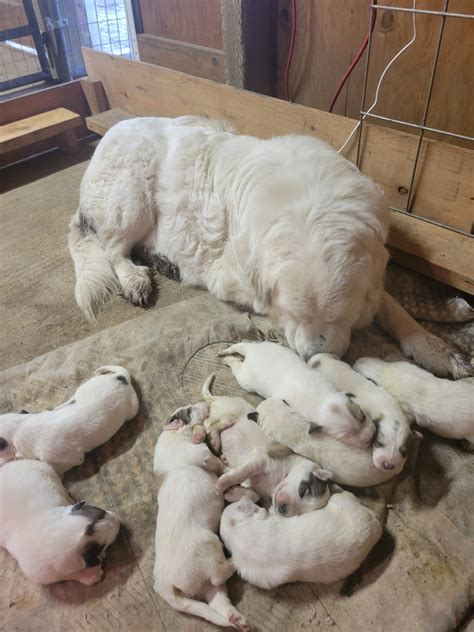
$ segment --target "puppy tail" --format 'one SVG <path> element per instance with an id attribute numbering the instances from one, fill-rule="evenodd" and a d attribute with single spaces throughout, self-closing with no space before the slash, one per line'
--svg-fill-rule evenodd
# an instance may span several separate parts
<path id="1" fill-rule="evenodd" d="M 95 321 L 98 312 L 106 303 L 111 295 L 120 291 L 118 280 L 102 245 L 96 233 L 94 225 L 83 215 L 80 208 L 70 221 L 68 241 L 70 253 L 74 263 L 76 278 L 75 295 L 77 304 L 90 321 Z"/>
<path id="2" fill-rule="evenodd" d="M 215 611 L 207 604 L 203 602 L 191 599 L 182 595 L 172 586 L 158 591 L 155 585 L 155 589 L 159 594 L 170 606 L 176 610 L 205 619 L 218 626 L 225 627 L 232 625 L 227 618 Z"/>
<path id="3" fill-rule="evenodd" d="M 213 383 L 215 378 L 215 374 L 211 374 L 206 380 L 202 388 L 202 395 L 205 401 L 212 401 L 216 398 L 212 395 L 210 388 L 211 389 Z"/>

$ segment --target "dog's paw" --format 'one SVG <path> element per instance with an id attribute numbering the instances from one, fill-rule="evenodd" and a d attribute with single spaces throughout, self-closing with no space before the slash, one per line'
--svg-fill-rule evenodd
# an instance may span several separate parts
<path id="1" fill-rule="evenodd" d="M 412 358 L 419 365 L 436 375 L 443 378 L 447 378 L 451 377 L 457 379 L 468 377 L 474 374 L 474 366 L 463 355 L 458 349 L 434 335 L 424 332 L 411 337 L 403 346 L 402 350 L 407 357 Z"/>
<path id="2" fill-rule="evenodd" d="M 242 632 L 251 632 L 251 627 L 246 620 L 243 615 L 242 615 L 236 611 L 231 614 L 228 619 L 230 624 L 236 629 Z"/>
<path id="3" fill-rule="evenodd" d="M 252 489 L 241 486 L 233 486 L 224 491 L 224 499 L 228 502 L 236 502 L 240 500 L 244 497 L 248 498 L 252 501 L 256 503 L 260 498 L 259 494 Z"/>
<path id="4" fill-rule="evenodd" d="M 82 570 L 76 577 L 77 581 L 88 586 L 92 586 L 98 582 L 102 579 L 104 573 L 103 569 L 101 565 L 96 565 L 98 566 L 89 567 Z"/>
<path id="5" fill-rule="evenodd" d="M 216 494 L 221 495 L 223 494 L 225 490 L 229 487 L 230 483 L 227 474 L 222 474 L 224 475 L 220 476 L 215 485 L 216 493 Z"/>
<path id="6" fill-rule="evenodd" d="M 134 273 L 129 275 L 126 280 L 122 285 L 122 292 L 124 297 L 130 302 L 135 305 L 142 307 L 147 306 L 153 287 L 148 267 L 142 266 L 136 266 Z"/>

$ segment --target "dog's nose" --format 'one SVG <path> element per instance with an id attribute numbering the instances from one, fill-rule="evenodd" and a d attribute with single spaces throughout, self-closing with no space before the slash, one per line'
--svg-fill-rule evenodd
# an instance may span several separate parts
<path id="1" fill-rule="evenodd" d="M 393 470 L 395 467 L 395 465 L 391 463 L 387 462 L 384 462 L 383 464 L 383 468 L 386 470 Z"/>
<path id="2" fill-rule="evenodd" d="M 278 513 L 283 516 L 285 516 L 287 512 L 287 506 L 286 504 L 282 504 L 277 506 Z"/>

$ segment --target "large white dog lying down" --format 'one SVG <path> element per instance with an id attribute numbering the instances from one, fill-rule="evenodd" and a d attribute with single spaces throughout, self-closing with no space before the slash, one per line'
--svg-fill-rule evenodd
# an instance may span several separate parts
<path id="1" fill-rule="evenodd" d="M 352 330 L 368 325 L 376 315 L 381 326 L 400 343 L 404 354 L 438 375 L 460 377 L 470 374 L 471 366 L 448 344 L 425 331 L 383 288 L 384 274 L 388 257 L 385 244 L 390 220 L 381 189 L 327 144 L 310 136 L 287 135 L 266 140 L 234 134 L 224 123 L 195 117 L 130 119 L 114 126 L 100 143 L 82 180 L 79 207 L 70 224 L 69 246 L 77 274 L 76 301 L 88 317 L 93 318 L 112 293 L 121 292 L 131 303 L 147 304 L 152 288 L 148 267 L 135 265 L 130 258 L 134 246 L 147 253 L 145 261 L 159 270 L 179 276 L 185 285 L 203 286 L 221 300 L 234 302 L 262 314 L 269 314 L 284 331 L 290 346 L 306 359 L 318 352 L 331 352 L 342 355 L 348 347 Z"/>

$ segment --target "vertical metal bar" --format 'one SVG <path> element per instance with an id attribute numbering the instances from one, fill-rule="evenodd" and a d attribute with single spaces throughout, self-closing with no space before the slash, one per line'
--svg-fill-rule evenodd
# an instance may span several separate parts
<path id="1" fill-rule="evenodd" d="M 441 22 L 438 37 L 431 73 L 429 85 L 423 113 L 421 125 L 425 127 L 430 106 L 434 83 L 441 47 L 445 24 L 446 22 L 446 15 L 441 15 Z M 413 200 L 414 185 L 418 166 L 423 139 L 425 134 L 425 130 L 421 129 L 418 142 L 408 193 L 406 208 L 406 212 L 410 213 Z M 443 10 L 446 14 L 449 4 L 449 0 L 445 0 Z"/>
<path id="2" fill-rule="evenodd" d="M 31 31 L 31 35 L 33 39 L 42 71 L 47 74 L 47 79 L 51 81 L 51 74 L 50 65 L 44 49 L 44 45 L 38 25 L 36 15 L 32 4 L 32 0 L 22 0 L 23 8 Z"/>
<path id="3" fill-rule="evenodd" d="M 356 164 L 359 169 L 360 167 L 361 150 L 362 130 L 364 117 L 362 113 L 365 109 L 365 101 L 367 89 L 368 75 L 370 61 L 370 57 L 372 41 L 372 34 L 374 29 L 372 28 L 373 22 L 376 18 L 376 13 L 377 9 L 371 6 L 369 17 L 369 36 L 366 59 L 364 77 L 360 119 L 359 124 L 359 129 L 357 149 Z"/>

